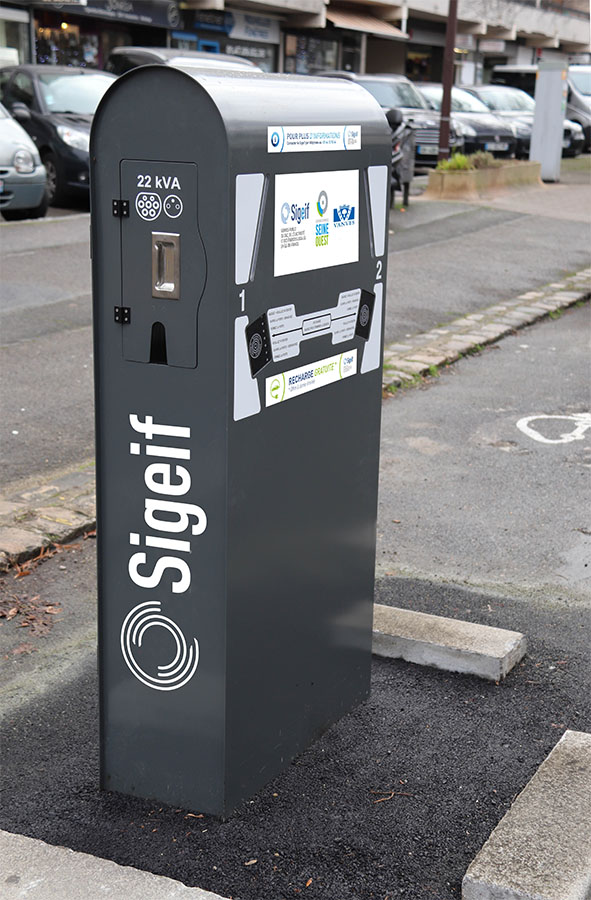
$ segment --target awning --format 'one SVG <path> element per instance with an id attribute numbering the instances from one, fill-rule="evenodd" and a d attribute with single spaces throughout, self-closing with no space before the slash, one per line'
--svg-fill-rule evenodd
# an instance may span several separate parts
<path id="1" fill-rule="evenodd" d="M 400 40 L 408 40 L 408 35 L 389 23 L 372 16 L 356 13 L 346 10 L 334 10 L 329 7 L 326 14 L 327 19 L 339 28 L 363 32 L 385 38 Z"/>

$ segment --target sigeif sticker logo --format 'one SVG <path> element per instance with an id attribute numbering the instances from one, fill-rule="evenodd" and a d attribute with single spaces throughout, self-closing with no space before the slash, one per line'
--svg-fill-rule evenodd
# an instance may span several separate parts
<path id="1" fill-rule="evenodd" d="M 194 676 L 199 660 L 199 645 L 196 638 L 188 645 L 182 631 L 176 622 L 161 613 L 161 605 L 159 601 L 147 601 L 136 606 L 128 614 L 121 628 L 121 650 L 126 664 L 138 680 L 148 687 L 163 691 L 175 690 L 186 684 Z M 153 627 L 161 628 L 174 638 L 176 653 L 171 662 L 163 665 L 152 665 L 153 671 L 148 671 L 135 659 L 146 632 Z"/>
<path id="2" fill-rule="evenodd" d="M 286 201 L 281 208 L 281 218 L 283 223 L 286 224 L 290 216 L 290 206 Z"/>

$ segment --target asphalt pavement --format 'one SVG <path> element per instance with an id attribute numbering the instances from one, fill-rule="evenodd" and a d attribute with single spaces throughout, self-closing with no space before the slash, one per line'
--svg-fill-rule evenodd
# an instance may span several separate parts
<path id="1" fill-rule="evenodd" d="M 0 461 L 0 479 L 4 486 L 51 476 L 52 472 L 92 459 L 94 443 L 89 228 L 89 216 L 81 211 L 71 216 L 39 222 L 3 223 L 0 227 L 0 258 L 3 276 L 0 288 L 0 319 L 3 390 L 0 399 L 0 441 L 6 449 Z M 393 211 L 390 218 L 388 285 L 385 326 L 386 344 L 429 329 L 562 278 L 589 265 L 589 225 L 584 211 L 590 192 L 590 157 L 563 162 L 566 182 L 529 189 L 476 204 L 426 201 L 414 196 L 405 212 Z"/>
<path id="2" fill-rule="evenodd" d="M 564 551 L 589 529 L 585 462 L 590 436 L 557 444 L 543 444 L 516 428 L 516 421 L 532 411 L 576 415 L 589 401 L 586 367 L 590 312 L 588 304 L 528 329 L 384 402 L 377 602 L 523 631 L 530 645 L 526 659 L 499 685 L 401 662 L 374 659 L 371 698 L 335 726 L 226 822 L 98 790 L 97 684 L 94 644 L 94 545 L 91 538 L 53 556 L 21 580 L 8 573 L 3 580 L 4 597 L 10 602 L 29 603 L 42 631 L 20 627 L 26 608 L 1 627 L 2 655 L 7 662 L 6 696 L 9 706 L 2 732 L 4 798 L 0 827 L 180 880 L 237 900 L 277 900 L 303 894 L 313 900 L 388 900 L 401 896 L 419 900 L 458 898 L 464 871 L 513 800 L 566 729 L 591 731 L 591 590 L 584 570 L 559 578 Z M 570 427 L 566 420 L 557 430 L 550 421 L 544 436 L 556 439 Z M 543 378 L 548 357 L 566 363 Z M 516 403 L 515 384 L 524 398 Z"/>

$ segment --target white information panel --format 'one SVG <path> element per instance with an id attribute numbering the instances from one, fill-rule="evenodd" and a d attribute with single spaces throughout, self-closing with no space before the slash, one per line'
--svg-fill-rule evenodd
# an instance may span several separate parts
<path id="1" fill-rule="evenodd" d="M 349 170 L 275 175 L 274 239 L 274 275 L 279 276 L 356 262 L 359 258 L 359 169 Z"/>

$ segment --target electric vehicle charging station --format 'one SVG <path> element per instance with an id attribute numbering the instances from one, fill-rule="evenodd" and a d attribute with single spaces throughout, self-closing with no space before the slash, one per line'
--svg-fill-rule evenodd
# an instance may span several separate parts
<path id="1" fill-rule="evenodd" d="M 96 406 L 101 754 L 101 787 L 223 816 L 265 784 L 341 716 L 368 696 L 370 677 L 391 141 L 389 127 L 377 103 L 364 89 L 344 80 L 243 73 L 198 73 L 157 66 L 137 68 L 117 80 L 99 105 L 90 142 Z"/>

